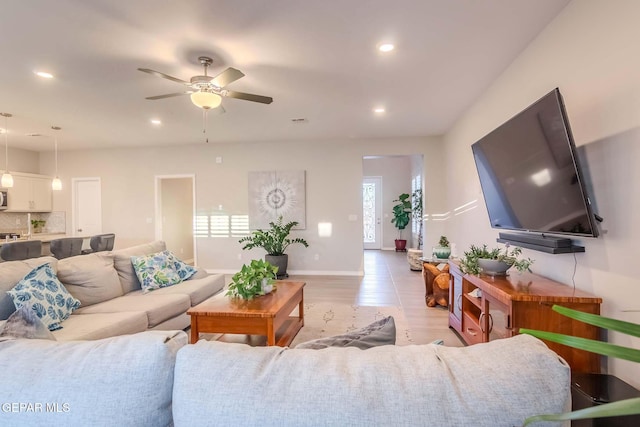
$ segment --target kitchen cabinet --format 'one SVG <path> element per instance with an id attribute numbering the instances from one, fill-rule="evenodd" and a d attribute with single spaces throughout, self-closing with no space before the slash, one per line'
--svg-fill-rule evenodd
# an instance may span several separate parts
<path id="1" fill-rule="evenodd" d="M 8 189 L 8 212 L 48 212 L 52 211 L 52 197 L 51 178 L 46 176 L 31 174 L 25 174 L 13 173 L 14 182 L 14 186 Z"/>

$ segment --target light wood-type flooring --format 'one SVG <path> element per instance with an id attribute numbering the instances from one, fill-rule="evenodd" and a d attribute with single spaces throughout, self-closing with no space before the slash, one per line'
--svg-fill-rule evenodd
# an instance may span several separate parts
<path id="1" fill-rule="evenodd" d="M 371 306 L 396 306 L 402 308 L 411 330 L 414 344 L 429 343 L 438 339 L 443 339 L 446 346 L 462 346 L 463 344 L 454 332 L 448 328 L 448 310 L 442 307 L 430 308 L 425 305 L 425 288 L 421 271 L 411 271 L 405 253 L 390 251 L 368 250 L 364 252 L 364 276 L 292 276 L 287 280 L 300 280 L 306 282 L 304 293 L 305 302 L 327 302 Z"/>

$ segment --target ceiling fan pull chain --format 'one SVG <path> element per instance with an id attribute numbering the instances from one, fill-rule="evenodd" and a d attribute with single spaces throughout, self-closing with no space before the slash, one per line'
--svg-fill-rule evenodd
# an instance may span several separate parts
<path id="1" fill-rule="evenodd" d="M 207 124 L 207 111 L 209 110 L 203 109 L 203 134 L 205 134 L 205 142 L 208 143 L 208 137 L 206 136 Z"/>

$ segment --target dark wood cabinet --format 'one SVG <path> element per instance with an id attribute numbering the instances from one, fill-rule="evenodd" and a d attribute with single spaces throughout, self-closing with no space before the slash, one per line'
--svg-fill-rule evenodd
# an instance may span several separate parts
<path id="1" fill-rule="evenodd" d="M 537 329 L 594 339 L 598 339 L 600 334 L 599 328 L 575 321 L 559 314 L 550 308 L 555 304 L 594 314 L 600 314 L 601 298 L 538 275 L 514 272 L 507 276 L 470 275 L 462 273 L 457 263 L 450 260 L 451 285 L 450 289 L 449 326 L 458 332 L 463 341 L 469 345 L 510 337 L 518 333 L 520 328 Z M 600 357 L 595 354 L 553 343 L 545 342 L 548 346 L 566 360 L 574 372 L 600 372 Z"/>

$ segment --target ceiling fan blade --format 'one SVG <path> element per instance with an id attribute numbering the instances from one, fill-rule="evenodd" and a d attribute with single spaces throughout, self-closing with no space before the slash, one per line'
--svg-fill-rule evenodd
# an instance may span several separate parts
<path id="1" fill-rule="evenodd" d="M 220 88 L 222 88 L 231 83 L 243 77 L 244 75 L 240 70 L 230 67 L 225 70 L 214 77 L 211 81 L 212 83 Z"/>
<path id="2" fill-rule="evenodd" d="M 173 97 L 185 95 L 194 93 L 194 91 L 187 91 L 185 92 L 174 93 L 168 94 L 154 96 L 144 98 L 150 100 L 155 100 Z"/>
<path id="3" fill-rule="evenodd" d="M 273 98 L 264 96 L 246 93 L 226 90 L 222 92 L 224 96 L 233 98 L 246 100 L 265 104 L 269 104 L 273 102 Z"/>
<path id="4" fill-rule="evenodd" d="M 138 68 L 138 70 L 146 73 L 154 75 L 158 77 L 164 78 L 175 82 L 189 86 L 191 85 L 191 83 L 171 76 L 154 70 L 143 68 Z"/>

